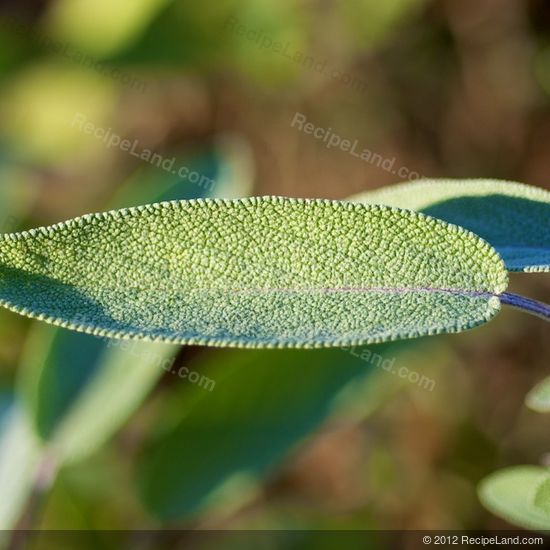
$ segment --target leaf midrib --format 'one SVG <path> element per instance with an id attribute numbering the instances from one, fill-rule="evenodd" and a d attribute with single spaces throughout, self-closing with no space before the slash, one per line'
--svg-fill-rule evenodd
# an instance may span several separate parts
<path id="1" fill-rule="evenodd" d="M 370 293 L 395 293 L 418 292 L 434 293 L 439 292 L 470 297 L 484 297 L 488 298 L 501 296 L 502 292 L 494 292 L 486 290 L 477 291 L 457 288 L 421 287 L 321 287 L 272 287 L 238 288 L 217 287 L 205 288 L 190 288 L 162 287 L 156 286 L 154 292 L 179 291 L 189 293 L 212 292 L 237 293 L 245 294 L 277 292 L 282 293 L 337 293 L 341 292 Z M 102 290 L 135 290 L 145 292 L 151 291 L 141 286 L 126 286 L 124 287 L 113 287 L 110 289 L 103 287 Z"/>

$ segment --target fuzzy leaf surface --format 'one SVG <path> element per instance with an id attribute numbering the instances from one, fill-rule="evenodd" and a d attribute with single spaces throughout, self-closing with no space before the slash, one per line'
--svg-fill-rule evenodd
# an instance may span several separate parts
<path id="1" fill-rule="evenodd" d="M 168 202 L 86 216 L 50 227 L 4 236 L 0 242 L 0 304 L 16 312 L 79 331 L 117 338 L 130 338 L 177 343 L 245 347 L 315 347 L 364 344 L 468 329 L 490 320 L 500 309 L 499 295 L 507 288 L 507 273 L 497 252 L 477 236 L 463 229 L 415 212 L 386 207 L 333 201 L 268 197 L 232 200 L 212 199 Z"/>

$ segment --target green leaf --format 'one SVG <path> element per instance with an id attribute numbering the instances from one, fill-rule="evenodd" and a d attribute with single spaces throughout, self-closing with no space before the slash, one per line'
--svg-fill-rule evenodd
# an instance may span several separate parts
<path id="1" fill-rule="evenodd" d="M 546 413 L 550 412 L 550 377 L 547 377 L 536 385 L 527 395 L 525 400 L 526 406 L 535 411 L 542 413 Z"/>
<path id="2" fill-rule="evenodd" d="M 84 458 L 107 441 L 139 406 L 166 368 L 172 361 L 179 347 L 147 342 L 135 342 L 128 346 L 114 341 L 101 358 L 101 368 L 97 375 L 87 384 L 68 414 L 63 417 L 49 443 L 50 450 L 64 463 L 75 462 Z"/>
<path id="3" fill-rule="evenodd" d="M 470 230 L 489 242 L 499 253 L 510 271 L 542 272 L 550 270 L 550 192 L 543 189 L 523 184 L 505 181 L 477 179 L 465 180 L 439 179 L 426 179 L 411 183 L 404 183 L 363 193 L 353 196 L 348 200 L 372 204 L 382 204 L 419 211 Z"/>
<path id="4" fill-rule="evenodd" d="M 400 344 L 389 344 L 371 349 L 359 348 L 352 350 L 225 350 L 222 361 L 218 351 L 198 364 L 191 364 L 190 368 L 216 381 L 215 389 L 210 393 L 198 386 L 186 390 L 184 396 L 175 395 L 174 404 L 168 403 L 158 413 L 157 425 L 160 432 L 151 446 L 142 454 L 139 469 L 139 484 L 145 503 L 158 516 L 164 519 L 183 518 L 193 516 L 209 505 L 224 503 L 236 499 L 245 492 L 243 485 L 234 482 L 246 482 L 247 488 L 257 483 L 329 415 L 340 391 L 348 384 L 371 374 L 376 367 L 393 365 Z M 175 417 L 180 419 L 172 429 L 165 429 L 165 419 Z"/>
<path id="5" fill-rule="evenodd" d="M 85 334 L 66 331 L 41 323 L 36 323 L 31 329 L 20 365 L 19 382 L 19 391 L 24 397 L 24 402 L 28 410 L 36 433 L 45 441 L 53 437 L 59 423 L 69 411 L 80 394 L 101 368 L 101 363 L 106 345 L 105 340 Z"/>
<path id="6" fill-rule="evenodd" d="M 98 448 L 115 433 L 137 407 L 163 373 L 164 366 L 174 358 L 179 347 L 145 342 L 124 342 L 97 338 L 90 335 L 62 331 L 53 327 L 37 325 L 28 343 L 27 350 L 22 362 L 22 388 L 35 430 L 59 463 L 73 462 L 83 458 Z"/>
<path id="7" fill-rule="evenodd" d="M 536 466 L 516 466 L 495 472 L 483 480 L 478 489 L 480 499 L 484 506 L 496 515 L 514 524 L 528 529 L 539 530 L 550 530 L 550 515 L 546 500 L 548 479 L 550 481 L 550 469 Z M 539 494 L 540 487 L 544 487 L 544 497 Z M 540 505 L 545 502 L 544 507 Z"/>
<path id="8" fill-rule="evenodd" d="M 0 241 L 0 303 L 10 310 L 69 328 L 105 336 L 170 342 L 251 347 L 313 347 L 368 343 L 447 332 L 457 332 L 487 322 L 501 309 L 498 295 L 506 289 L 507 274 L 497 253 L 477 236 L 458 227 L 410 211 L 341 202 L 266 197 L 228 201 L 222 200 L 175 201 L 81 217 L 58 225 L 6 236 Z"/>

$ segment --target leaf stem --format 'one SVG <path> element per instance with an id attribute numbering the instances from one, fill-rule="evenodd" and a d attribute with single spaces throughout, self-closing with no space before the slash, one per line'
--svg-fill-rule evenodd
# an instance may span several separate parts
<path id="1" fill-rule="evenodd" d="M 516 294 L 505 292 L 499 295 L 499 298 L 502 303 L 521 310 L 526 311 L 531 314 L 539 317 L 547 321 L 550 321 L 550 305 Z"/>

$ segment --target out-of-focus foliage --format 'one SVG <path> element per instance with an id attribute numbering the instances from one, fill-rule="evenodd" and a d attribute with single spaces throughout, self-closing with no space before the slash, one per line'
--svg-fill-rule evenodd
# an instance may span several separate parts
<path id="1" fill-rule="evenodd" d="M 158 435 L 143 457 L 140 474 L 144 497 L 151 509 L 161 518 L 172 519 L 193 516 L 213 502 L 217 508 L 229 507 L 257 495 L 263 478 L 299 442 L 320 425 L 329 415 L 342 390 L 348 385 L 361 384 L 361 379 L 369 379 L 375 366 L 361 358 L 369 350 L 358 348 L 352 353 L 339 349 L 302 351 L 284 350 L 230 351 L 220 362 L 220 352 L 213 353 L 209 359 L 201 363 L 201 371 L 217 383 L 209 396 L 200 386 L 171 398 L 157 414 Z M 373 347 L 380 363 L 392 360 L 393 354 L 400 351 L 398 344 Z M 172 429 L 161 428 L 164 416 L 179 417 Z M 187 400 L 191 405 L 181 406 Z"/>
<path id="2" fill-rule="evenodd" d="M 550 412 L 550 378 L 546 378 L 539 383 L 526 395 L 526 405 L 533 410 L 538 412 L 545 413 Z"/>
<path id="3" fill-rule="evenodd" d="M 550 9 L 546 2 L 397 0 L 386 2 L 309 2 L 265 0 L 87 2 L 83 0 L 7 1 L 0 10 L 0 232 L 47 225 L 87 213 L 163 200 L 204 196 L 210 182 L 246 182 L 235 194 L 279 195 L 338 199 L 420 176 L 502 178 L 549 188 L 550 166 L 547 145 L 550 134 Z M 485 328 L 388 353 L 393 370 L 378 367 L 372 356 L 360 359 L 343 352 L 294 353 L 285 365 L 258 352 L 210 352 L 198 347 L 180 349 L 171 371 L 156 372 L 140 388 L 150 385 L 129 408 L 116 396 L 88 400 L 86 419 L 112 425 L 103 435 L 72 432 L 94 447 L 56 473 L 51 460 L 40 460 L 35 448 L 57 432 L 92 387 L 111 388 L 130 401 L 131 373 L 144 358 L 129 351 L 117 382 L 97 384 L 101 360 L 80 341 L 49 348 L 32 368 L 29 350 L 39 351 L 37 329 L 26 319 L 0 311 L 0 396 L 0 463 L 1 525 L 66 529 L 138 529 L 158 527 L 224 529 L 427 529 L 490 530 L 509 525 L 483 508 L 475 489 L 492 472 L 518 464 L 547 464 L 548 420 L 522 406 L 527 392 L 548 374 L 550 344 L 544 323 L 508 309 Z M 550 284 L 545 274 L 512 274 L 511 290 L 548 302 Z M 299 112 L 324 136 L 333 133 L 371 153 L 365 161 L 291 124 Z M 167 445 L 190 470 L 169 462 L 156 492 L 148 473 L 164 463 Z M 177 174 L 139 158 L 132 149 L 173 159 Z M 213 160 L 219 145 L 230 150 L 232 169 Z M 266 419 L 281 427 L 280 438 L 270 438 L 260 423 Z M 130 140 L 130 151 L 109 143 L 100 133 Z M 86 533 L 79 547 L 97 548 L 99 539 Z M 108 418 L 110 406 L 130 416 Z M 154 536 L 141 545 L 155 548 Z"/>
<path id="4" fill-rule="evenodd" d="M 67 464 L 80 461 L 106 442 L 139 406 L 161 375 L 173 365 L 179 347 L 141 342 L 119 342 L 66 331 L 36 323 L 21 360 L 19 389 L 25 406 L 9 415 L 9 427 L 5 436 L 5 447 L 16 446 L 14 457 L 20 468 L 19 476 L 10 476 L 15 463 L 7 459 L 7 450 L 0 465 L 0 478 L 5 477 L 7 490 L 4 509 L 0 509 L 0 525 L 4 528 L 13 527 L 31 493 L 34 481 L 42 469 L 48 468 L 48 478 L 42 483 L 47 490 L 58 470 Z M 229 197 L 249 193 L 251 172 L 245 146 L 227 138 L 216 147 L 189 164 L 209 185 L 190 185 L 179 178 L 150 178 L 136 193 L 135 178 L 122 187 L 114 204 L 131 204 L 142 197 L 149 201 L 222 195 Z"/>
<path id="5" fill-rule="evenodd" d="M 103 77 L 85 68 L 68 65 L 64 62 L 48 62 L 29 67 L 12 85 L 7 87 L 0 101 L 0 110 L 3 121 L 1 133 L 8 142 L 9 151 L 19 158 L 40 163 L 59 163 L 86 150 L 104 152 L 98 141 L 92 141 L 84 134 L 74 127 L 73 120 L 77 113 L 84 113 L 99 125 L 106 126 L 115 108 L 116 92 L 111 82 Z"/>
<path id="6" fill-rule="evenodd" d="M 111 342 L 81 334 L 72 334 L 50 327 L 36 327 L 36 336 L 30 338 L 28 344 L 28 357 L 23 359 L 23 376 L 31 387 L 26 388 L 27 404 L 37 435 L 41 437 L 50 452 L 59 464 L 80 460 L 103 444 L 126 420 L 139 405 L 163 372 L 164 365 L 172 362 L 178 347 L 167 345 L 162 346 L 146 343 Z"/>
<path id="7" fill-rule="evenodd" d="M 548 487 L 550 476 L 548 469 L 534 466 L 517 466 L 496 472 L 484 480 L 479 489 L 480 497 L 485 505 L 494 512 L 515 524 L 530 529 L 545 531 L 550 530 L 550 497 Z"/>
<path id="8" fill-rule="evenodd" d="M 35 480 L 40 456 L 39 445 L 37 437 L 33 432 L 25 411 L 14 398 L 12 405 L 1 411 L 0 452 L 0 482 L 2 489 L 2 497 L 0 501 L 0 525 L 2 529 L 13 528 L 16 524 L 28 498 Z"/>
<path id="9" fill-rule="evenodd" d="M 156 14 L 167 4 L 169 0 L 121 0 L 113 4 L 110 0 L 98 0 L 92 4 L 82 0 L 61 0 L 53 4 L 47 19 L 48 27 L 51 33 L 59 39 L 73 43 L 74 45 L 98 56 L 106 56 L 118 51 L 133 43 L 147 27 Z"/>

